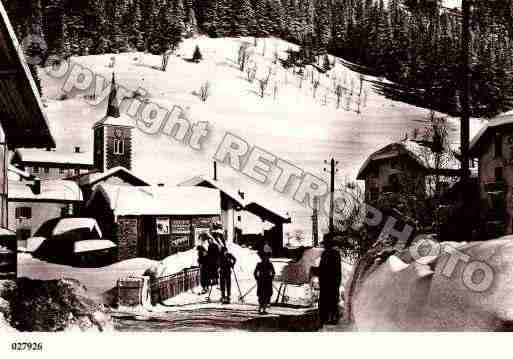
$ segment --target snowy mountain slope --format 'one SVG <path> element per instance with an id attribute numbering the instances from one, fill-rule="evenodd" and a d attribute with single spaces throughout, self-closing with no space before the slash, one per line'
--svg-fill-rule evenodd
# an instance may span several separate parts
<path id="1" fill-rule="evenodd" d="M 164 135 L 148 135 L 134 128 L 134 147 L 133 170 L 154 183 L 163 182 L 173 185 L 200 174 L 212 176 L 212 158 L 219 144 L 227 131 L 243 138 L 251 145 L 260 147 L 327 181 L 327 173 L 323 172 L 324 162 L 332 156 L 339 160 L 337 180 L 353 179 L 366 157 L 380 147 L 403 138 L 405 134 L 420 126 L 428 114 L 427 110 L 388 100 L 372 91 L 370 84 L 364 82 L 362 93 L 367 95 L 366 105 L 362 104 L 360 114 L 356 113 L 359 76 L 338 63 L 326 76 L 307 67 L 303 81 L 289 69 L 273 64 L 274 52 L 278 52 L 281 58 L 287 57 L 285 51 L 296 46 L 278 39 L 259 39 L 256 47 L 251 47 L 253 61 L 258 65 L 256 79 L 265 77 L 271 68 L 272 74 L 265 98 L 260 98 L 256 81 L 248 82 L 246 73 L 239 71 L 236 61 L 239 47 L 243 40 L 253 44 L 253 39 L 220 38 L 216 39 L 202 37 L 184 40 L 176 56 L 171 56 L 166 73 L 153 68 L 160 65 L 161 57 L 141 53 L 109 54 L 71 59 L 110 79 L 114 70 L 118 83 L 132 90 L 142 88 L 147 90 L 150 100 L 171 110 L 175 104 L 185 109 L 191 122 L 209 121 L 210 134 L 204 144 L 204 149 L 198 152 Z M 90 89 L 60 101 L 64 80 L 52 78 L 41 70 L 44 94 L 49 121 L 59 150 L 72 151 L 74 146 L 80 146 L 92 154 L 92 125 L 105 115 L 106 101 L 98 106 L 91 106 L 84 100 Z M 310 211 L 292 200 L 292 194 L 278 194 L 272 189 L 279 172 L 275 170 L 266 186 L 255 182 L 226 166 L 218 166 L 218 178 L 242 189 L 249 198 L 258 198 L 290 213 L 295 223 L 304 230 L 308 241 L 311 233 Z M 344 99 L 340 109 L 336 109 L 336 98 L 333 92 L 334 79 L 341 81 L 348 88 L 354 87 L 349 111 L 345 110 L 347 103 Z M 196 94 L 207 80 L 211 86 L 211 96 L 203 103 Z M 200 47 L 204 59 L 199 64 L 189 62 L 196 45 Z M 320 83 L 314 100 L 311 79 L 311 71 Z M 458 132 L 456 126 L 450 134 L 457 142 Z M 115 67 L 108 67 L 111 57 L 115 57 Z M 273 98 L 276 84 L 277 96 Z"/>

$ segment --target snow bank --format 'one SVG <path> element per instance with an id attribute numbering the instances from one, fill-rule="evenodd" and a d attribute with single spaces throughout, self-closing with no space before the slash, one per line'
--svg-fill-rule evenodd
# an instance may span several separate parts
<path id="1" fill-rule="evenodd" d="M 171 275 L 180 271 L 186 268 L 198 266 L 197 258 L 198 259 L 196 248 L 187 251 L 174 254 L 162 260 L 157 266 L 157 276 L 161 277 L 162 276 Z M 253 278 L 253 272 L 259 260 L 257 253 L 253 250 L 245 248 L 233 243 L 228 243 L 227 246 L 228 250 L 234 255 L 237 260 L 234 269 L 238 277 L 243 278 Z"/>
<path id="2" fill-rule="evenodd" d="M 116 263 L 112 265 L 98 268 L 79 268 L 47 262 L 34 258 L 28 253 L 18 253 L 18 278 L 25 277 L 35 279 L 48 280 L 66 278 L 72 278 L 81 282 L 87 289 L 89 294 L 102 300 L 107 292 L 116 287 L 118 278 L 132 276 L 141 276 L 148 268 L 156 266 L 159 262 L 144 258 L 135 258 Z"/>

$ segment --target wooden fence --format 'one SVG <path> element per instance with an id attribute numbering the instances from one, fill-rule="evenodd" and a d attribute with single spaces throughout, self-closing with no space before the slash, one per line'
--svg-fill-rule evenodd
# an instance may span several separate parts
<path id="1" fill-rule="evenodd" d="M 152 304 L 158 303 L 174 297 L 200 285 L 200 274 L 199 267 L 190 267 L 192 268 L 187 268 L 177 273 L 163 277 L 155 278 L 150 284 Z"/>

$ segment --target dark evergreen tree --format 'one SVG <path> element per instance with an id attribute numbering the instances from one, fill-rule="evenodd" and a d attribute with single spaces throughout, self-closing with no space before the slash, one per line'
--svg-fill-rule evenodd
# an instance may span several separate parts
<path id="1" fill-rule="evenodd" d="M 193 55 L 192 59 L 194 62 L 198 62 L 202 60 L 203 58 L 198 45 L 196 45 Z"/>

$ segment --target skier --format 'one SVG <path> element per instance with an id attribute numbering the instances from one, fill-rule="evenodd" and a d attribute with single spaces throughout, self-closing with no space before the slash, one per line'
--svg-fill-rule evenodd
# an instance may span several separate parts
<path id="1" fill-rule="evenodd" d="M 199 244 L 196 248 L 198 252 L 198 262 L 200 269 L 200 283 L 202 287 L 202 291 L 201 294 L 203 294 L 207 293 L 209 284 L 208 261 L 207 251 L 204 246 L 200 245 Z"/>
<path id="2" fill-rule="evenodd" d="M 220 257 L 220 284 L 222 297 L 221 300 L 223 304 L 229 304 L 231 296 L 231 272 L 236 262 L 236 258 L 228 251 L 226 247 L 222 247 Z"/>
<path id="3" fill-rule="evenodd" d="M 257 265 L 254 272 L 254 276 L 257 282 L 257 293 L 259 304 L 259 314 L 267 314 L 266 309 L 269 306 L 273 292 L 273 280 L 275 275 L 275 271 L 273 266 L 270 260 L 271 254 L 271 248 L 266 244 L 260 252 L 261 261 Z"/>
<path id="4" fill-rule="evenodd" d="M 219 246 L 216 242 L 214 238 L 210 237 L 209 242 L 207 253 L 207 257 L 209 277 L 209 286 L 217 285 L 219 280 Z"/>
<path id="5" fill-rule="evenodd" d="M 321 256 L 319 268 L 319 287 L 320 291 L 319 296 L 319 313 L 321 325 L 328 324 L 337 324 L 339 320 L 339 292 L 341 281 L 341 259 L 340 254 L 336 248 L 334 248 L 334 243 L 330 235 L 326 235 L 323 242 L 325 248 Z"/>

